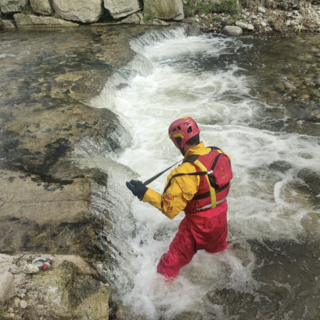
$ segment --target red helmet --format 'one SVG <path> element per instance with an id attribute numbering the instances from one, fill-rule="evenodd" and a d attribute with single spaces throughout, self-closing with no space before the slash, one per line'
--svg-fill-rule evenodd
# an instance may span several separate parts
<path id="1" fill-rule="evenodd" d="M 201 132 L 200 131 L 196 122 L 190 117 L 185 117 L 177 120 L 172 123 L 169 127 L 169 137 L 174 143 L 177 148 L 182 149 L 185 145 L 188 140 L 193 137 L 199 134 Z"/>

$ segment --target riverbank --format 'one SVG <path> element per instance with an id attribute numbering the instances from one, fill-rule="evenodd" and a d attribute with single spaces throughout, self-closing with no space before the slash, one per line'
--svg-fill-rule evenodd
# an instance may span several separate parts
<path id="1" fill-rule="evenodd" d="M 226 34 L 233 35 L 239 35 L 243 32 L 252 34 L 277 33 L 283 33 L 320 32 L 320 5 L 315 1 L 297 1 L 293 0 L 279 1 L 243 1 L 229 0 L 225 1 L 193 0 L 189 1 L 175 0 L 170 5 L 163 0 L 157 0 L 154 5 L 148 0 L 144 0 L 144 5 L 133 0 L 125 4 L 114 5 L 112 1 L 105 0 L 102 7 L 102 0 L 93 0 L 89 7 L 80 4 L 75 7 L 69 0 L 63 3 L 57 0 L 46 0 L 43 4 L 37 0 L 22 2 L 18 0 L 9 5 L 4 0 L 0 0 L 0 30 L 19 28 L 67 28 L 93 24 L 98 25 L 117 25 L 122 24 L 139 25 L 158 25 L 173 26 L 181 24 L 190 24 L 198 27 L 205 32 L 222 32 L 225 27 L 233 27 L 233 32 Z"/>
<path id="2" fill-rule="evenodd" d="M 222 32 L 223 28 L 227 26 L 236 26 L 244 32 L 252 34 L 264 34 L 277 33 L 288 34 L 306 32 L 320 32 L 320 6 L 312 4 L 308 2 L 300 2 L 295 5 L 285 7 L 286 9 L 280 7 L 274 3 L 272 7 L 265 7 L 257 3 L 257 5 L 252 4 L 251 7 L 244 7 L 238 10 L 227 12 L 216 13 L 202 7 L 198 10 L 194 10 L 185 18 L 185 22 L 198 26 L 205 32 Z"/>

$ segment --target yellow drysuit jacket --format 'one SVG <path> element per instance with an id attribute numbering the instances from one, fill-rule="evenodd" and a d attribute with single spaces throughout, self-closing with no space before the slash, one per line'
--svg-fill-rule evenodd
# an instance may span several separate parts
<path id="1" fill-rule="evenodd" d="M 200 181 L 200 175 L 184 175 L 172 179 L 170 187 L 162 195 L 149 188 L 146 192 L 143 198 L 143 202 L 147 202 L 162 211 L 165 215 L 171 219 L 184 210 L 187 205 L 188 201 L 192 200 L 192 199 L 197 192 Z M 194 165 L 188 162 L 186 162 L 171 171 L 167 178 L 166 186 L 173 175 L 180 173 L 193 173 L 197 171 Z M 211 148 L 206 148 L 202 142 L 201 143 L 189 149 L 186 153 L 184 159 L 191 155 L 204 155 L 211 151 Z M 163 202 L 163 206 L 161 206 L 161 202 Z"/>

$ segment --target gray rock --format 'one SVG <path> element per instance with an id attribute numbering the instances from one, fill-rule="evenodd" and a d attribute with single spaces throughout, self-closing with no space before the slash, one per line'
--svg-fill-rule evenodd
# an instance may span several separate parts
<path id="1" fill-rule="evenodd" d="M 183 4 L 182 0 L 144 0 L 144 14 L 147 15 L 153 16 L 155 18 L 166 20 L 170 19 L 179 20 L 183 20 L 184 18 Z"/>
<path id="2" fill-rule="evenodd" d="M 152 24 L 155 25 L 161 25 L 166 26 L 170 25 L 170 24 L 162 20 L 158 19 L 154 19 L 153 21 L 152 19 Z"/>
<path id="3" fill-rule="evenodd" d="M 143 17 L 142 18 L 142 14 L 139 13 L 135 13 L 131 15 L 122 20 L 121 23 L 132 24 L 140 24 L 140 20 L 141 21 Z"/>
<path id="4" fill-rule="evenodd" d="M 235 25 L 241 28 L 242 29 L 247 29 L 248 25 L 245 23 L 241 21 L 237 21 L 236 20 Z"/>
<path id="5" fill-rule="evenodd" d="M 0 6 L 1 12 L 6 13 L 10 13 L 21 12 L 22 9 L 27 5 L 29 1 L 27 0 L 0 0 Z"/>
<path id="6" fill-rule="evenodd" d="M 266 9 L 263 7 L 259 7 L 258 10 L 258 12 L 263 14 L 266 13 Z"/>
<path id="7" fill-rule="evenodd" d="M 79 21 L 85 23 L 90 23 L 97 22 L 103 13 L 102 0 L 76 0 L 78 1 L 70 0 L 53 0 L 53 7 L 55 11 L 56 15 L 57 15 L 66 20 Z"/>
<path id="8" fill-rule="evenodd" d="M 141 10 L 142 8 L 140 4 L 139 0 L 104 0 L 104 6 L 109 12 L 111 16 L 115 19 L 119 19 L 130 15 Z"/>
<path id="9" fill-rule="evenodd" d="M 248 24 L 247 26 L 247 30 L 252 31 L 254 30 L 254 26 L 252 24 Z"/>
<path id="10" fill-rule="evenodd" d="M 24 266 L 23 271 L 24 273 L 29 274 L 34 274 L 39 272 L 39 267 L 35 265 L 31 264 L 28 264 Z"/>
<path id="11" fill-rule="evenodd" d="M 14 280 L 13 275 L 9 272 L 6 271 L 0 274 L 0 308 L 1 308 L 4 302 L 9 298 L 10 298 L 14 291 L 14 286 L 13 288 Z"/>
<path id="12" fill-rule="evenodd" d="M 12 29 L 16 28 L 16 24 L 15 24 L 14 20 L 9 20 L 6 19 L 2 20 L 3 25 L 3 29 Z"/>
<path id="13" fill-rule="evenodd" d="M 222 33 L 229 36 L 240 36 L 243 32 L 241 28 L 236 26 L 226 26 L 222 29 Z"/>
<path id="14" fill-rule="evenodd" d="M 301 169 L 298 173 L 298 177 L 305 181 L 305 182 L 308 186 L 308 190 L 307 188 L 308 193 L 310 193 L 315 196 L 318 196 L 320 193 L 320 174 L 308 168 L 303 168 L 305 169 Z"/>
<path id="15" fill-rule="evenodd" d="M 267 25 L 267 23 L 263 21 L 261 22 L 261 26 L 266 27 Z"/>
<path id="16" fill-rule="evenodd" d="M 50 0 L 30 0 L 30 4 L 34 12 L 45 15 L 52 15 L 53 13 L 53 9 Z"/>
<path id="17" fill-rule="evenodd" d="M 20 303 L 20 307 L 23 309 L 27 308 L 28 304 L 25 300 L 21 300 Z"/>
<path id="18" fill-rule="evenodd" d="M 37 26 L 46 27 L 77 27 L 80 25 L 79 24 L 63 20 L 64 19 L 58 19 L 51 17 L 43 17 L 32 15 L 28 15 L 20 13 L 16 13 L 18 14 L 14 14 L 14 19 L 16 23 L 18 28 L 29 27 Z"/>

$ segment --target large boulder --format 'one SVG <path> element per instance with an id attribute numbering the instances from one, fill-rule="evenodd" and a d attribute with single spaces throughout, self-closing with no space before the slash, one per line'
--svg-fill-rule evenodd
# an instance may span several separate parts
<path id="1" fill-rule="evenodd" d="M 14 19 L 18 28 L 29 27 L 37 26 L 46 27 L 75 27 L 79 26 L 79 24 L 63 20 L 64 19 L 58 19 L 51 17 L 43 17 L 32 15 L 28 15 L 21 13 L 16 13 L 18 14 L 14 14 Z"/>
<path id="2" fill-rule="evenodd" d="M 70 0 L 53 0 L 53 7 L 56 14 L 57 15 L 66 20 L 77 21 L 85 23 L 90 23 L 97 22 L 101 16 L 103 12 L 102 0 L 76 0 L 78 1 Z"/>
<path id="3" fill-rule="evenodd" d="M 151 16 L 155 18 L 166 20 L 172 19 L 177 20 L 183 20 L 184 17 L 183 4 L 182 0 L 144 0 L 144 12 L 145 16 Z"/>
<path id="4" fill-rule="evenodd" d="M 28 0 L 0 0 L 0 8 L 3 13 L 8 13 L 21 12 L 24 7 L 28 4 Z"/>
<path id="5" fill-rule="evenodd" d="M 52 15 L 53 13 L 52 5 L 50 0 L 30 0 L 30 3 L 32 8 L 35 13 L 37 13 L 45 15 Z"/>
<path id="6" fill-rule="evenodd" d="M 104 0 L 104 6 L 109 12 L 111 16 L 115 19 L 119 19 L 130 15 L 141 10 L 142 8 L 139 0 Z"/>

